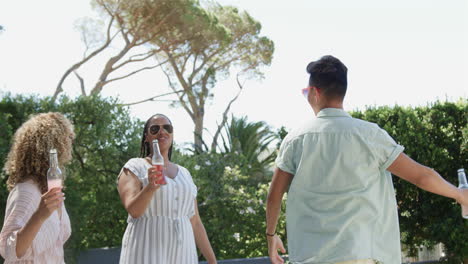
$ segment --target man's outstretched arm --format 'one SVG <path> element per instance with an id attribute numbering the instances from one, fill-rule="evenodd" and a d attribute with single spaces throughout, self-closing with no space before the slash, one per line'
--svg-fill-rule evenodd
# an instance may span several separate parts
<path id="1" fill-rule="evenodd" d="M 389 171 L 393 174 L 425 190 L 436 194 L 455 199 L 459 204 L 468 205 L 468 189 L 462 190 L 459 189 L 441 177 L 436 171 L 413 160 L 402 152 L 387 169 Z"/>

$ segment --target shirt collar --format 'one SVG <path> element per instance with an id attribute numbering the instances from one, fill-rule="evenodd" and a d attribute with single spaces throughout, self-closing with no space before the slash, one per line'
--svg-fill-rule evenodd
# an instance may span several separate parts
<path id="1" fill-rule="evenodd" d="M 325 109 L 321 109 L 317 115 L 317 118 L 326 117 L 352 117 L 347 112 L 342 109 L 336 108 L 323 108 Z"/>

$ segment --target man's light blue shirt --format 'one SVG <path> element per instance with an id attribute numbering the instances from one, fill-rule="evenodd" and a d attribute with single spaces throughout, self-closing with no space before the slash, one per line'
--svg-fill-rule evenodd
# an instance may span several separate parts
<path id="1" fill-rule="evenodd" d="M 388 264 L 401 263 L 400 235 L 395 194 L 391 174 L 386 170 L 403 150 L 387 133 L 376 124 L 353 118 L 343 110 L 335 108 L 327 108 L 321 110 L 314 119 L 292 132 L 283 140 L 276 163 L 280 169 L 294 175 L 287 197 L 286 217 L 289 258 L 292 263 L 334 263 L 344 261 L 363 259 L 373 259 Z"/>

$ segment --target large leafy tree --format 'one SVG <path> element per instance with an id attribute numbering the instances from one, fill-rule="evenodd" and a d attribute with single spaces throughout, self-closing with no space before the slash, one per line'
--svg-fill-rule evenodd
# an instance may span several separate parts
<path id="1" fill-rule="evenodd" d="M 242 78 L 262 78 L 261 68 L 271 63 L 274 46 L 272 41 L 266 37 L 260 35 L 261 24 L 253 18 L 246 12 L 240 12 L 237 8 L 229 6 L 222 6 L 214 2 L 206 6 L 206 15 L 212 23 L 210 27 L 198 28 L 193 27 L 176 33 L 190 34 L 190 38 L 185 37 L 187 41 L 173 49 L 162 48 L 164 52 L 156 54 L 160 61 L 169 61 L 162 67 L 168 79 L 170 86 L 175 93 L 180 90 L 184 92 L 177 94 L 178 100 L 176 105 L 180 105 L 188 113 L 194 124 L 194 138 L 195 148 L 198 152 L 203 150 L 203 135 L 205 111 L 206 104 L 214 98 L 213 90 L 218 80 L 228 77 L 233 70 L 237 71 L 237 82 L 239 86 L 239 92 L 227 106 L 213 139 L 211 149 L 216 149 L 217 140 L 227 119 L 228 113 L 232 103 L 236 100 L 243 87 Z M 175 33 L 169 32 L 167 39 L 171 39 Z M 157 43 L 159 47 L 163 43 Z"/>
<path id="2" fill-rule="evenodd" d="M 75 63 L 67 69 L 59 81 L 52 99 L 55 100 L 62 91 L 65 81 L 73 72 L 80 81 L 82 95 L 96 95 L 100 93 L 105 85 L 131 76 L 140 72 L 157 68 L 166 61 L 156 62 L 153 57 L 163 50 L 171 50 L 174 46 L 186 41 L 185 37 L 189 38 L 192 36 L 185 34 L 177 34 L 179 28 L 193 27 L 193 24 L 202 27 L 208 23 L 205 15 L 196 0 L 159 0 L 155 1 L 145 0 L 140 1 L 130 0 L 93 0 L 92 5 L 101 14 L 101 19 L 84 18 L 78 21 L 76 28 L 81 32 L 85 48 L 82 59 Z M 98 56 L 108 58 L 100 70 L 100 75 L 90 90 L 85 87 L 85 79 L 78 73 L 78 69 L 83 67 L 93 60 L 97 60 Z M 99 31 L 104 24 L 104 32 Z M 166 36 L 170 34 L 170 39 Z"/>

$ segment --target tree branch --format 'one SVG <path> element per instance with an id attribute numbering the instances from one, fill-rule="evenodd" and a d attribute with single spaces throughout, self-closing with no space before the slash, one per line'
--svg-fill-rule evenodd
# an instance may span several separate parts
<path id="1" fill-rule="evenodd" d="M 179 90 L 179 91 L 172 92 L 159 95 L 154 96 L 150 98 L 143 100 L 132 103 L 124 104 L 120 104 L 120 106 L 127 106 L 134 105 L 150 101 L 156 101 L 155 98 L 161 97 L 172 94 L 182 93 L 184 92 L 183 90 Z"/>
<path id="2" fill-rule="evenodd" d="M 223 49 L 224 48 L 220 48 L 216 50 L 211 54 L 207 56 L 205 54 L 205 57 L 201 65 L 197 68 L 195 68 L 195 64 L 196 60 L 194 63 L 194 67 L 191 74 L 188 79 L 190 80 L 190 84 L 191 83 L 193 79 L 199 71 L 201 71 L 206 63 L 211 60 L 214 56 L 220 53 Z M 196 56 L 195 61 L 197 58 Z"/>
<path id="3" fill-rule="evenodd" d="M 191 54 L 187 54 L 189 55 L 185 58 L 184 57 L 184 61 L 182 67 L 182 72 L 185 72 L 185 68 L 188 61 L 192 55 Z M 196 56 L 195 59 L 196 61 Z"/>
<path id="4" fill-rule="evenodd" d="M 181 95 L 177 94 L 179 101 L 183 107 L 189 115 L 194 122 L 195 120 L 195 116 L 194 114 L 188 106 L 186 102 L 184 101 L 183 97 L 186 93 L 186 91 L 184 88 L 184 93 Z M 170 78 L 169 74 L 163 69 L 162 70 L 163 72 L 166 76 L 168 80 L 169 85 L 173 91 L 176 91 L 176 89 Z"/>
<path id="5" fill-rule="evenodd" d="M 160 63 L 156 65 L 144 67 L 142 68 L 125 75 L 108 80 L 105 81 L 104 84 L 107 84 L 111 82 L 123 79 L 131 76 L 139 72 L 146 70 L 153 69 L 159 67 L 163 64 L 167 62 L 168 61 L 161 63 Z"/>
<path id="6" fill-rule="evenodd" d="M 186 81 L 183 76 L 183 73 L 179 71 L 179 70 L 175 61 L 174 58 L 171 53 L 166 52 L 166 54 L 167 54 L 172 67 L 179 81 L 182 86 L 188 97 L 188 100 L 192 108 L 193 112 L 200 107 L 196 102 L 196 98 L 191 89 L 192 87 L 188 85 Z M 192 120 L 195 121 L 195 117 L 192 112 L 191 118 L 193 116 Z M 169 78 L 169 75 L 165 75 L 168 76 Z"/>
<path id="7" fill-rule="evenodd" d="M 116 70 L 120 68 L 129 63 L 143 61 L 151 57 L 157 52 L 159 51 L 155 50 L 151 50 L 151 51 L 144 53 L 139 54 L 131 56 L 129 59 L 114 67 L 113 70 Z M 145 56 L 137 59 L 133 59 L 140 56 Z"/>
<path id="8" fill-rule="evenodd" d="M 213 141 L 211 147 L 211 152 L 215 152 L 216 150 L 217 145 L 217 141 L 222 129 L 227 121 L 227 116 L 230 110 L 231 105 L 237 100 L 239 96 L 243 89 L 243 83 L 242 85 L 239 79 L 239 72 L 236 77 L 236 80 L 239 87 L 239 90 L 235 97 L 230 101 L 225 110 L 223 113 L 223 118 L 221 124 L 219 124 L 217 129 L 213 138 Z"/>
<path id="9" fill-rule="evenodd" d="M 54 102 L 58 96 L 63 90 L 62 86 L 65 80 L 68 76 L 70 74 L 99 53 L 109 46 L 113 39 L 114 39 L 115 35 L 111 37 L 110 35 L 111 27 L 114 21 L 114 16 L 112 16 L 108 26 L 107 29 L 106 38 L 106 42 L 99 48 L 93 52 L 85 58 L 79 62 L 71 66 L 64 74 L 60 80 L 52 97 L 52 101 Z"/>
<path id="10" fill-rule="evenodd" d="M 134 38 L 131 42 L 127 43 L 123 49 L 115 56 L 111 57 L 107 62 L 100 76 L 98 81 L 93 88 L 90 93 L 91 95 L 98 94 L 102 91 L 103 86 L 108 83 L 107 78 L 112 71 L 114 71 L 113 65 L 123 57 L 124 57 L 127 52 L 133 47 L 136 41 Z"/>
<path id="11" fill-rule="evenodd" d="M 80 83 L 80 85 L 81 91 L 83 96 L 87 96 L 86 94 L 84 80 L 77 72 L 76 70 L 74 71 L 73 71 L 75 75 L 78 79 Z"/>

